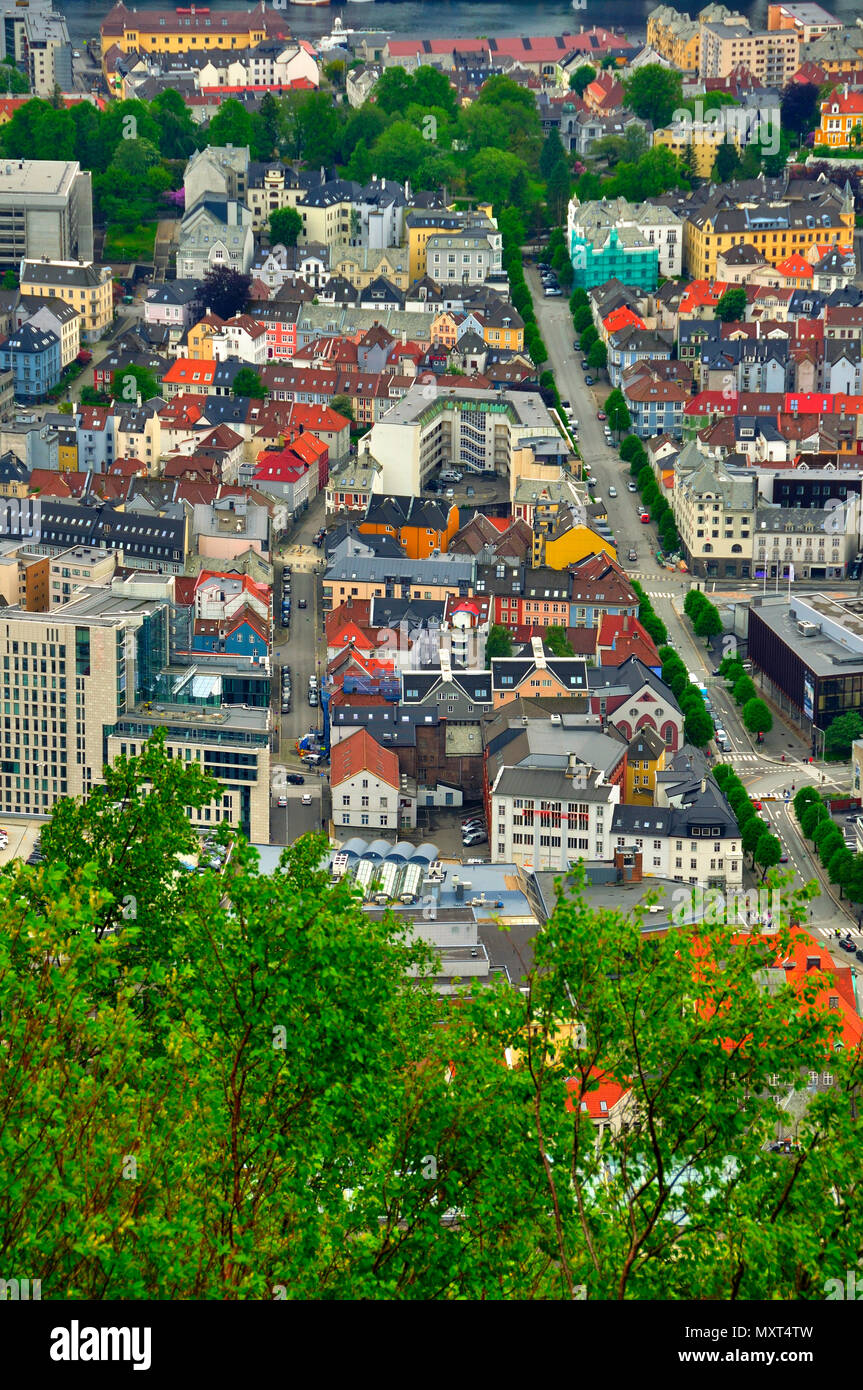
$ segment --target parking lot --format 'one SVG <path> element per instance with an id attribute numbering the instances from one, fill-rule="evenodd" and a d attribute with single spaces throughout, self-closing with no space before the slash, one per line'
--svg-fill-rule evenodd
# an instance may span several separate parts
<path id="1" fill-rule="evenodd" d="M 27 860 L 46 821 L 20 818 L 8 818 L 0 822 L 0 828 L 8 835 L 8 842 L 4 848 L 0 850 L 0 866 L 7 864 L 15 859 Z"/>

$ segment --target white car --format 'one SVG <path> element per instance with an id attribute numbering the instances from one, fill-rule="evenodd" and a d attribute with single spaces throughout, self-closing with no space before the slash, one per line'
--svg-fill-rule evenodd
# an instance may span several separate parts
<path id="1" fill-rule="evenodd" d="M 617 498 L 617 491 L 615 486 L 610 485 L 608 489 L 608 493 L 609 497 L 613 498 Z"/>
<path id="2" fill-rule="evenodd" d="M 312 805 L 312 797 L 310 793 L 304 793 L 301 798 L 301 803 L 304 805 Z"/>

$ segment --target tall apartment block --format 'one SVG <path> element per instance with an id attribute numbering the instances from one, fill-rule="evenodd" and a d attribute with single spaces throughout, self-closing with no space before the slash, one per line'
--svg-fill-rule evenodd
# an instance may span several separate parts
<path id="1" fill-rule="evenodd" d="M 93 223 L 91 174 L 81 169 L 77 161 L 39 161 L 0 159 L 0 266 L 18 269 L 22 259 L 47 259 L 51 261 L 93 261 Z"/>
<path id="2" fill-rule="evenodd" d="M 257 842 L 269 841 L 270 709 L 195 703 L 154 703 L 160 675 L 169 665 L 171 606 L 165 581 L 151 583 L 152 597 L 133 584 L 126 592 L 93 588 L 47 614 L 7 606 L 0 617 L 3 713 L 0 748 L 0 807 L 4 815 L 47 815 L 58 798 L 86 796 L 102 779 L 103 766 L 121 753 L 135 754 L 153 731 L 164 726 L 171 755 L 199 766 L 222 783 L 221 796 L 192 815 L 193 824 L 214 827 L 226 820 Z"/>

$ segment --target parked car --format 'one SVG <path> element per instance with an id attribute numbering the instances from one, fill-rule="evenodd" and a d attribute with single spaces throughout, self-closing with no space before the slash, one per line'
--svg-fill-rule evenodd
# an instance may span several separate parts
<path id="1" fill-rule="evenodd" d="M 581 362 L 581 367 L 584 372 L 589 371 L 589 362 L 584 358 Z"/>
<path id="2" fill-rule="evenodd" d="M 454 489 L 450 487 L 451 488 L 447 488 L 444 495 L 446 500 L 454 500 Z"/>
<path id="3" fill-rule="evenodd" d="M 588 386 L 594 384 L 594 380 L 592 376 L 586 374 L 585 378 L 585 382 Z"/>
<path id="4" fill-rule="evenodd" d="M 595 488 L 597 480 L 594 476 L 588 475 L 586 482 L 588 488 Z"/>
<path id="5" fill-rule="evenodd" d="M 548 286 L 544 290 L 545 297 L 562 297 L 563 292 L 558 286 Z"/>
<path id="6" fill-rule="evenodd" d="M 608 493 L 609 497 L 613 498 L 617 498 L 617 491 L 615 486 L 610 485 L 608 489 Z"/>
<path id="7" fill-rule="evenodd" d="M 479 825 L 485 825 L 485 816 L 479 814 L 467 818 L 461 822 L 461 828 L 464 830 Z"/>
<path id="8" fill-rule="evenodd" d="M 475 496 L 475 488 L 469 485 L 466 489 L 466 494 L 469 498 Z"/>
<path id="9" fill-rule="evenodd" d="M 561 404 L 564 410 L 568 412 L 571 410 L 571 402 L 569 399 L 565 399 L 561 398 Z"/>
<path id="10" fill-rule="evenodd" d="M 318 683 L 316 675 L 312 674 L 309 678 L 308 684 L 310 689 L 317 690 Z"/>
<path id="11" fill-rule="evenodd" d="M 596 417 L 598 421 L 605 421 L 607 418 L 606 412 L 599 410 Z"/>
<path id="12" fill-rule="evenodd" d="M 487 833 L 483 830 L 479 830 L 463 837 L 463 843 L 464 847 L 469 847 L 480 843 L 487 842 Z"/>
<path id="13" fill-rule="evenodd" d="M 639 519 L 642 524 L 648 524 L 650 520 L 649 512 L 645 511 L 641 511 Z"/>
<path id="14" fill-rule="evenodd" d="M 318 705 L 318 696 L 316 691 L 310 688 L 308 695 L 308 702 L 311 707 L 314 707 Z"/>
<path id="15" fill-rule="evenodd" d="M 637 492 L 637 484 L 633 481 L 628 482 L 628 490 L 632 493 Z"/>
<path id="16" fill-rule="evenodd" d="M 302 775 L 295 773 L 289 773 L 286 778 L 287 782 L 292 785 L 305 785 L 305 779 Z"/>

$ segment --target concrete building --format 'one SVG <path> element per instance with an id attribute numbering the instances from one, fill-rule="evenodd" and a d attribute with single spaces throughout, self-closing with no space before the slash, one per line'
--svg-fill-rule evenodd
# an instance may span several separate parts
<path id="1" fill-rule="evenodd" d="M 76 258 L 89 262 L 93 257 L 93 223 L 91 174 L 81 169 L 77 161 L 24 160 L 0 159 L 0 266 L 17 270 L 22 259 L 36 256 L 61 261 Z"/>
<path id="2" fill-rule="evenodd" d="M 748 610 L 748 652 L 754 668 L 754 677 L 768 696 L 803 729 L 804 735 L 811 738 L 813 756 L 823 755 L 823 733 L 838 715 L 863 708 L 863 604 L 860 599 L 837 599 L 815 592 L 791 595 L 755 595 Z"/>
<path id="3" fill-rule="evenodd" d="M 514 456 L 534 442 L 539 446 L 550 441 L 557 457 L 561 438 L 547 409 L 538 393 L 452 388 L 436 384 L 413 386 L 371 429 L 365 449 L 381 470 L 373 482 L 376 492 L 419 495 L 431 475 L 441 466 L 459 466 L 470 472 L 495 472 L 509 478 L 515 474 Z"/>
<path id="4" fill-rule="evenodd" d="M 758 476 L 739 470 L 731 471 L 718 461 L 705 459 L 702 465 L 688 471 L 678 456 L 672 498 L 675 522 L 680 536 L 682 551 L 692 573 L 700 577 L 717 578 L 751 578 L 753 542 L 758 496 Z"/>
<path id="5" fill-rule="evenodd" d="M 209 146 L 192 154 L 189 159 L 184 172 L 185 211 L 189 212 L 200 202 L 215 199 L 245 202 L 249 179 L 250 157 L 249 147 Z"/>
<path id="6" fill-rule="evenodd" d="M 48 568 L 48 606 L 52 610 L 69 603 L 76 591 L 89 587 L 109 585 L 116 571 L 117 564 L 122 562 L 122 552 L 108 552 L 97 547 L 85 546 L 75 546 L 54 556 L 44 557 Z"/>
<path id="7" fill-rule="evenodd" d="M 741 64 L 766 86 L 782 88 L 789 82 L 800 65 L 800 35 L 794 30 L 751 31 L 748 22 L 742 23 L 702 23 L 699 60 L 699 76 L 702 80 L 725 77 Z"/>

